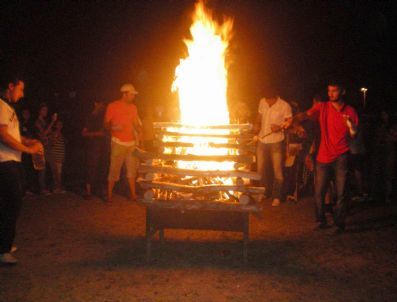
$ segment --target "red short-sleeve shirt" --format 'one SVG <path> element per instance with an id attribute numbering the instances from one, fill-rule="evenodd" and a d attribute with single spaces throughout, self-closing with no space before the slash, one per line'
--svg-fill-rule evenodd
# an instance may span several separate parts
<path id="1" fill-rule="evenodd" d="M 112 131 L 111 135 L 119 140 L 123 142 L 130 142 L 136 140 L 133 124 L 134 120 L 138 117 L 137 107 L 133 104 L 118 100 L 109 104 L 106 111 L 105 118 L 105 123 L 111 123 L 120 127 L 120 130 Z"/>
<path id="2" fill-rule="evenodd" d="M 345 104 L 340 111 L 335 109 L 331 102 L 326 102 L 322 103 L 318 103 L 306 112 L 310 118 L 314 120 L 318 120 L 321 128 L 321 140 L 317 157 L 317 160 L 322 163 L 329 163 L 333 161 L 341 155 L 349 151 L 349 138 L 350 134 L 343 115 L 348 115 L 354 124 L 358 126 L 358 116 L 353 107 Z"/>

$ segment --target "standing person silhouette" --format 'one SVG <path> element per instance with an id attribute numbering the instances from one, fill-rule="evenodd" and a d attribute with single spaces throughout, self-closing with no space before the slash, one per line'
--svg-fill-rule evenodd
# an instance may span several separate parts
<path id="1" fill-rule="evenodd" d="M 293 123 L 298 123 L 308 118 L 319 121 L 321 132 L 320 144 L 317 156 L 315 194 L 317 219 L 319 223 L 318 228 L 323 229 L 328 228 L 325 212 L 325 197 L 333 173 L 335 178 L 336 194 L 336 204 L 334 210 L 334 222 L 337 227 L 337 233 L 342 233 L 345 229 L 345 221 L 347 210 L 347 185 L 348 175 L 349 145 L 349 140 L 357 135 L 358 117 L 354 108 L 346 104 L 344 99 L 346 91 L 344 85 L 338 81 L 331 81 L 328 85 L 328 102 L 322 102 L 315 104 L 312 108 L 305 112 L 294 117 L 292 121 L 285 123 L 282 127 L 288 127 Z"/>
<path id="2" fill-rule="evenodd" d="M 125 163 L 126 167 L 127 177 L 132 201 L 136 200 L 135 182 L 138 160 L 132 153 L 140 143 L 142 135 L 142 124 L 138 114 L 137 108 L 133 101 L 138 93 L 132 84 L 123 84 L 120 90 L 121 94 L 121 98 L 109 104 L 105 114 L 105 128 L 110 130 L 111 134 L 111 148 L 110 165 L 108 177 L 108 187 L 107 200 L 109 203 L 112 199 L 112 195 L 115 183 L 119 180 L 121 167 Z"/>
<path id="3" fill-rule="evenodd" d="M 39 141 L 23 137 L 20 133 L 18 117 L 13 107 L 20 99 L 24 97 L 24 81 L 18 78 L 9 78 L 4 84 L 5 91 L 0 97 L 0 197 L 0 264 L 17 264 L 17 259 L 11 254 L 17 249 L 13 244 L 16 231 L 16 224 L 22 203 L 23 191 L 21 164 L 21 153 L 36 154 L 43 154 L 43 146 Z"/>

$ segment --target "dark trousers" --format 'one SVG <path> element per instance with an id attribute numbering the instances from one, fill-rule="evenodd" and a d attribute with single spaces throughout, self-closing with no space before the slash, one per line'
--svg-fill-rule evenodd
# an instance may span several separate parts
<path id="1" fill-rule="evenodd" d="M 106 145 L 106 140 L 93 140 L 87 142 L 86 151 L 86 184 L 94 186 L 98 185 L 100 191 L 106 182 L 108 159 L 108 151 Z"/>
<path id="2" fill-rule="evenodd" d="M 326 163 L 316 162 L 316 181 L 315 188 L 316 212 L 318 221 L 322 224 L 326 224 L 325 207 L 325 196 L 330 184 L 331 179 L 333 174 L 335 179 L 336 199 L 336 203 L 334 207 L 334 223 L 339 227 L 344 227 L 347 210 L 347 190 L 348 168 L 348 152 L 338 157 L 337 159 L 330 163 Z"/>
<path id="3" fill-rule="evenodd" d="M 0 254 L 9 252 L 15 237 L 17 219 L 19 215 L 22 202 L 23 192 L 22 184 L 21 165 L 20 163 L 14 161 L 0 162 Z"/>

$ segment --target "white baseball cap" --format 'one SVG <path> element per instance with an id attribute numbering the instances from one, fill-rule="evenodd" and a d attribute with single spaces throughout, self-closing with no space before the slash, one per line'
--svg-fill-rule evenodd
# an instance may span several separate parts
<path id="1" fill-rule="evenodd" d="M 128 83 L 124 84 L 123 84 L 120 89 L 120 92 L 123 93 L 129 92 L 133 94 L 138 94 L 138 92 L 132 84 Z"/>

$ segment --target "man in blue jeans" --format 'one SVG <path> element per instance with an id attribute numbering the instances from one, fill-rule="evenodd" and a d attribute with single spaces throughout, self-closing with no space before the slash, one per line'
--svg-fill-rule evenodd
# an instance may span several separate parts
<path id="1" fill-rule="evenodd" d="M 284 144 L 285 136 L 282 127 L 286 120 L 291 119 L 292 113 L 290 105 L 275 94 L 260 100 L 255 128 L 258 133 L 257 155 L 257 168 L 258 172 L 262 177 L 261 184 L 267 188 L 270 186 L 268 178 L 268 169 L 273 169 L 274 180 L 272 186 L 272 206 L 279 206 L 281 201 L 282 188 L 284 179 L 283 174 L 283 167 L 285 154 L 284 149 Z"/>
<path id="2" fill-rule="evenodd" d="M 358 117 L 356 111 L 344 102 L 345 88 L 340 82 L 334 81 L 328 84 L 328 102 L 321 102 L 316 104 L 306 112 L 294 117 L 293 122 L 297 123 L 308 118 L 319 121 L 321 132 L 321 139 L 317 158 L 315 188 L 316 210 L 317 218 L 319 223 L 318 228 L 323 229 L 328 228 L 325 212 L 325 196 L 331 180 L 332 175 L 334 175 L 336 188 L 336 194 L 337 198 L 334 210 L 334 222 L 337 227 L 337 233 L 343 232 L 345 228 L 345 221 L 347 209 L 347 185 L 348 171 L 349 149 L 349 140 L 353 139 L 357 133 Z M 289 127 L 287 122 L 283 127 Z"/>

